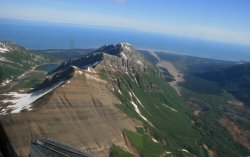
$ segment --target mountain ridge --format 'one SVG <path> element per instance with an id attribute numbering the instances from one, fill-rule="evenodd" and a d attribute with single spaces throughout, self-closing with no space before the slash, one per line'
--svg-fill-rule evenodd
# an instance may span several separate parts
<path id="1" fill-rule="evenodd" d="M 107 157 L 113 154 L 118 154 L 122 152 L 137 157 L 141 156 L 148 157 L 167 156 L 190 157 L 198 156 L 201 157 L 207 157 L 209 150 L 226 157 L 236 156 L 240 154 L 247 154 L 247 151 L 238 145 L 232 145 L 238 148 L 242 148 L 240 152 L 226 149 L 231 143 L 224 146 L 215 145 L 206 138 L 215 132 L 202 132 L 201 124 L 199 117 L 195 117 L 185 102 L 167 82 L 158 68 L 129 44 L 125 43 L 120 43 L 116 45 L 105 45 L 89 54 L 66 61 L 47 75 L 42 83 L 28 93 L 29 99 L 34 101 L 29 104 L 27 108 L 19 109 L 17 113 L 11 113 L 15 103 L 19 100 L 21 95 L 14 96 L 19 93 L 6 93 L 0 97 L 4 99 L 1 103 L 1 112 L 5 111 L 0 120 L 16 152 L 22 156 L 27 156 L 29 150 L 30 142 L 36 139 L 43 138 L 50 138 L 70 144 L 95 153 L 102 157 Z M 232 140 L 227 135 L 227 139 Z"/>
<path id="2" fill-rule="evenodd" d="M 0 41 L 0 82 L 2 86 L 3 86 L 7 85 L 10 81 L 15 79 L 25 72 L 31 70 L 37 66 L 47 62 L 50 62 L 50 59 L 46 57 L 39 54 L 35 54 L 31 52 L 27 49 L 21 46 L 20 46 L 13 42 L 7 41 Z"/>
<path id="3" fill-rule="evenodd" d="M 55 136 L 61 130 L 57 130 L 65 125 L 61 120 L 57 121 L 53 119 L 65 119 L 65 121 L 71 121 L 72 127 L 76 129 L 74 133 L 65 127 L 68 131 L 64 138 L 57 136 L 57 138 L 70 144 L 77 145 L 95 152 L 102 156 L 106 156 L 112 143 L 124 147 L 125 145 L 122 132 L 121 130 L 124 128 L 135 131 L 135 126 L 141 126 L 140 122 L 132 119 L 127 116 L 117 108 L 114 104 L 120 104 L 120 101 L 112 93 L 112 86 L 105 80 L 99 76 L 98 72 L 101 67 L 110 68 L 110 64 L 119 66 L 119 69 L 124 58 L 111 54 L 95 52 L 82 58 L 71 60 L 61 64 L 58 69 L 48 74 L 43 82 L 27 94 L 11 93 L 3 95 L 5 100 L 0 103 L 4 103 L 1 109 L 2 114 L 4 114 L 4 118 L 0 121 L 5 127 L 6 131 L 12 140 L 14 147 L 17 152 L 22 151 L 21 156 L 26 156 L 28 152 L 28 146 L 27 139 L 32 140 L 41 137 L 51 137 Z M 9 119 L 16 122 L 14 123 L 18 123 L 19 119 L 23 119 L 25 125 L 32 125 L 32 122 L 44 129 L 35 131 L 33 126 L 32 128 L 25 131 L 24 129 L 14 125 L 12 126 L 21 132 L 15 132 L 11 131 L 7 124 Z M 79 123 L 76 121 L 81 121 L 81 131 L 86 132 L 81 135 L 74 125 Z M 37 124 L 34 122 L 41 118 L 44 119 L 42 124 Z M 54 113 L 48 117 L 43 116 L 44 112 Z M 51 121 L 58 129 L 54 128 L 53 131 L 49 124 Z M 103 59 L 97 64 L 93 65 L 92 63 L 96 63 L 96 59 Z M 71 116 L 67 118 L 60 112 L 63 112 Z M 25 99 L 26 105 L 22 105 L 19 103 Z M 78 141 L 76 137 L 81 138 L 88 138 L 84 140 Z M 102 136 L 96 131 L 93 130 L 102 130 Z M 76 139 L 70 142 L 69 135 Z M 18 134 L 19 138 L 14 137 L 9 133 L 12 132 L 14 136 Z M 83 128 L 90 129 L 87 133 Z M 36 114 L 40 114 L 40 117 L 35 117 Z M 22 145 L 18 145 L 21 141 Z M 50 132 L 46 131 L 48 128 Z M 83 63 L 82 61 L 88 61 Z M 101 56 L 104 58 L 99 58 Z M 89 124 L 91 122 L 94 124 Z"/>

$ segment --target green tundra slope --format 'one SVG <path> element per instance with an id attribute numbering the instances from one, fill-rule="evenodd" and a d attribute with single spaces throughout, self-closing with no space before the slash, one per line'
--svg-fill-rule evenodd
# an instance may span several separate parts
<path id="1" fill-rule="evenodd" d="M 179 97 L 174 89 L 168 85 L 155 65 L 145 59 L 144 57 L 136 58 L 136 56 L 129 56 L 136 60 L 140 60 L 143 64 L 141 65 L 136 62 L 129 63 L 128 69 L 132 69 L 127 71 L 121 70 L 116 70 L 113 65 L 111 69 L 107 66 L 97 66 L 97 69 L 100 68 L 101 76 L 111 84 L 115 94 L 120 100 L 122 104 L 117 104 L 118 109 L 119 108 L 132 118 L 135 118 L 143 122 L 143 127 L 139 127 L 136 132 L 126 131 L 125 129 L 124 133 L 141 156 L 146 156 L 150 157 L 163 155 L 164 156 L 176 156 L 180 157 L 193 156 L 206 156 L 206 151 L 203 147 L 204 142 L 200 133 L 193 125 L 191 117 L 191 112 L 188 107 L 180 97 Z"/>
<path id="2" fill-rule="evenodd" d="M 222 69 L 237 65 L 237 63 L 224 61 L 185 56 L 162 53 L 155 53 L 160 60 L 158 61 L 156 57 L 149 53 L 143 52 L 147 54 L 148 58 L 157 64 L 160 62 L 166 61 L 172 63 L 184 76 L 184 81 L 179 83 L 178 85 L 181 90 L 181 96 L 192 112 L 190 116 L 193 121 L 193 127 L 197 129 L 201 136 L 201 140 L 206 144 L 203 148 L 208 151 L 210 156 L 226 157 L 243 156 L 249 155 L 249 139 L 250 135 L 248 130 L 250 125 L 249 122 L 250 117 L 249 116 L 250 111 L 248 107 L 245 106 L 232 95 L 216 83 L 212 82 L 211 78 L 213 75 L 209 77 L 199 75 L 199 78 L 197 74 L 209 74 L 209 70 Z M 233 78 L 232 76 L 227 79 Z"/>
<path id="3" fill-rule="evenodd" d="M 250 105 L 250 94 L 249 96 L 250 90 L 250 64 L 248 63 L 244 63 L 246 64 L 233 65 L 229 67 L 213 69 L 214 70 L 210 70 L 203 72 L 196 72 L 195 75 L 196 76 L 205 80 L 214 81 L 217 85 L 226 90 L 242 101 L 247 105 Z"/>
<path id="4" fill-rule="evenodd" d="M 25 72 L 31 70 L 35 67 L 44 63 L 52 61 L 49 58 L 39 54 L 32 53 L 28 50 L 14 43 L 6 41 L 0 41 L 0 81 L 2 85 L 6 84 L 11 80 L 15 79 L 21 75 Z"/>

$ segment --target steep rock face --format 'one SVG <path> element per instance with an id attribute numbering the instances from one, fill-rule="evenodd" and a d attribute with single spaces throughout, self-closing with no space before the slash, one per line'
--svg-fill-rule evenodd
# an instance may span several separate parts
<path id="1" fill-rule="evenodd" d="M 106 68 L 107 68 L 111 66 L 115 66 L 116 69 L 120 69 L 122 68 L 126 70 L 131 70 L 128 68 L 132 68 L 133 67 L 139 70 L 140 68 L 142 71 L 143 67 L 147 68 L 146 67 L 146 65 L 144 66 L 145 63 L 147 64 L 145 57 L 136 52 L 138 51 L 135 49 L 130 45 L 126 43 L 121 43 L 117 45 L 112 49 L 104 50 L 104 58 L 102 63 L 104 64 L 101 64 L 106 66 L 102 66 Z M 106 46 L 109 47 L 111 46 Z"/>
<path id="2" fill-rule="evenodd" d="M 67 61 L 62 64 L 58 68 L 51 72 L 51 74 L 58 71 L 63 70 L 69 67 L 70 66 L 74 66 L 78 67 L 82 69 L 86 69 L 89 67 L 95 67 L 95 66 L 100 64 L 104 66 L 105 66 L 105 68 L 109 67 L 113 65 L 119 68 L 124 67 L 122 68 L 127 68 L 129 64 L 139 68 L 143 67 L 143 62 L 146 62 L 145 57 L 138 53 L 137 54 L 137 50 L 127 43 L 120 43 L 115 46 L 113 45 L 105 45 L 100 48 L 89 54 L 76 59 L 74 59 Z"/>
<path id="3" fill-rule="evenodd" d="M 143 71 L 142 65 L 137 63 L 138 57 L 144 58 L 127 48 L 119 44 L 116 46 L 107 46 L 115 48 L 110 51 L 105 50 L 102 52 L 96 51 L 86 56 L 63 63 L 58 69 L 48 75 L 44 82 L 30 92 L 31 96 L 26 99 L 35 99 L 35 101 L 25 101 L 32 104 L 19 110 L 24 112 L 14 113 L 8 106 L 14 106 L 11 101 L 5 104 L 6 115 L 1 117 L 1 122 L 15 150 L 19 156 L 28 156 L 31 141 L 41 138 L 49 138 L 76 146 L 81 149 L 96 153 L 101 157 L 108 156 L 110 147 L 114 144 L 119 145 L 126 149 L 124 137 L 122 131 L 124 129 L 135 130 L 135 126 L 143 125 L 138 121 L 130 118 L 114 105 L 121 105 L 120 100 L 112 93 L 112 84 L 107 77 L 106 79 L 100 77 L 102 70 L 118 70 L 129 73 L 132 69 L 132 65 Z M 12 98 L 9 94 L 5 100 Z M 54 89 L 48 92 L 48 89 Z M 41 97 L 38 96 L 40 93 Z"/>
<path id="4" fill-rule="evenodd" d="M 103 57 L 102 61 L 98 64 L 94 66 L 94 69 L 100 73 L 103 78 L 108 82 L 107 85 L 109 89 L 115 93 L 118 92 L 120 93 L 123 89 L 124 90 L 129 93 L 131 89 L 132 83 L 127 83 L 131 81 L 135 84 L 137 88 L 141 88 L 146 92 L 155 92 L 158 90 L 159 86 L 152 83 L 149 79 L 145 77 L 150 75 L 147 71 L 154 71 L 158 75 L 156 67 L 150 62 L 134 48 L 130 44 L 126 43 L 120 43 L 115 46 L 111 45 L 106 45 L 95 51 L 97 52 L 102 51 Z M 140 112 L 135 105 L 137 113 L 141 113 Z M 130 97 L 125 101 L 129 101 Z M 128 82 L 125 81 L 127 78 Z"/>
<path id="5" fill-rule="evenodd" d="M 119 105 L 120 101 L 115 97 L 107 87 L 106 81 L 101 79 L 96 73 L 74 67 L 74 73 L 72 77 L 51 93 L 41 98 L 33 104 L 34 106 L 33 111 L 23 112 L 16 114 L 11 114 L 1 117 L 1 121 L 17 154 L 21 156 L 27 156 L 29 152 L 30 142 L 33 140 L 40 138 L 52 138 L 78 147 L 84 150 L 88 150 L 96 153 L 100 156 L 107 156 L 110 147 L 113 143 L 124 146 L 125 144 L 122 133 L 123 127 L 134 131 L 135 121 L 129 118 L 117 108 L 116 109 L 115 104 Z"/>

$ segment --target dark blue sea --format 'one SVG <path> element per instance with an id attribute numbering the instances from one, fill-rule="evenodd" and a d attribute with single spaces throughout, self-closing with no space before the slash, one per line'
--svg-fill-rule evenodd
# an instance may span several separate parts
<path id="1" fill-rule="evenodd" d="M 40 49 L 63 48 L 96 48 L 106 44 L 115 44 L 121 42 L 128 42 L 139 49 L 147 49 L 170 52 L 180 54 L 226 60 L 241 60 L 250 61 L 250 46 L 235 44 L 196 39 L 170 35 L 165 35 L 161 34 L 144 32 L 136 30 L 123 29 L 89 26 L 85 26 L 66 24 L 61 24 L 45 22 L 40 22 L 16 20 L 0 19 L 0 40 L 8 40 L 13 41 L 29 49 Z"/>

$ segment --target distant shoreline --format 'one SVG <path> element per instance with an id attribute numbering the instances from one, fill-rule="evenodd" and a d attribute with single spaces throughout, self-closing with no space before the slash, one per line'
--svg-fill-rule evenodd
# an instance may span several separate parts
<path id="1" fill-rule="evenodd" d="M 125 41 L 131 44 L 138 49 L 147 50 L 153 50 L 153 51 L 192 56 L 222 60 L 238 61 L 245 60 L 250 61 L 250 46 L 226 43 L 205 40 L 169 35 L 131 30 L 122 30 L 103 27 L 102 29 L 90 26 L 80 27 L 73 27 L 68 24 L 63 25 L 51 23 L 47 25 L 31 24 L 27 24 L 24 22 L 6 22 L 0 19 L 1 30 L 0 31 L 0 40 L 7 40 L 12 41 L 29 49 L 43 50 L 46 49 L 62 49 L 77 48 L 81 49 L 96 48 L 106 44 L 114 44 Z"/>

